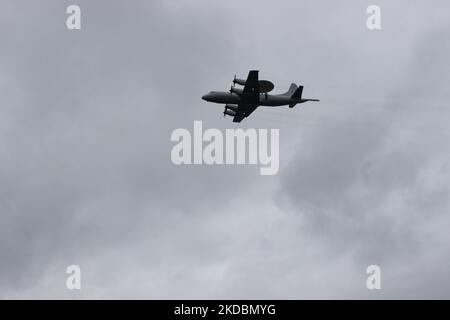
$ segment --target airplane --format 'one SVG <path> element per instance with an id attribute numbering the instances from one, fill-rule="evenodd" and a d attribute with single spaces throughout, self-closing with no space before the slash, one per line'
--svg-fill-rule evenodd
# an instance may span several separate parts
<path id="1" fill-rule="evenodd" d="M 275 88 L 272 82 L 265 80 L 259 80 L 259 70 L 250 70 L 246 80 L 234 77 L 233 84 L 229 92 L 212 91 L 207 94 L 202 96 L 203 100 L 214 103 L 225 104 L 224 116 L 233 116 L 233 121 L 238 123 L 248 116 L 260 106 L 266 106 L 275 107 L 288 105 L 291 109 L 297 104 L 312 101 L 321 101 L 316 99 L 302 99 L 303 86 L 297 87 L 296 83 L 292 83 L 289 89 L 286 93 L 273 95 L 267 94 Z M 237 84 L 243 86 L 243 90 L 234 86 Z"/>

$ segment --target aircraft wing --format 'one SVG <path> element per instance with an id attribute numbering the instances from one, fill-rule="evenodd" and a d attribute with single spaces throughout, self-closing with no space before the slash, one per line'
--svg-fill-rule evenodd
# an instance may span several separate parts
<path id="1" fill-rule="evenodd" d="M 260 71 L 255 70 L 251 70 L 248 75 L 243 91 L 243 93 L 248 94 L 255 94 L 258 98 L 260 89 L 259 84 L 259 79 L 258 72 Z"/>
<path id="2" fill-rule="evenodd" d="M 239 123 L 240 122 L 245 118 L 249 116 L 258 106 L 258 105 L 239 104 L 237 109 L 236 114 L 233 119 L 233 122 Z"/>
<path id="3" fill-rule="evenodd" d="M 243 94 L 244 92 L 243 99 L 244 99 L 243 103 L 238 104 L 238 108 L 236 111 L 236 115 L 234 116 L 233 121 L 238 123 L 242 121 L 243 119 L 247 117 L 258 107 L 259 103 L 260 86 L 259 81 L 259 74 L 258 76 L 259 71 L 255 70 L 250 70 L 246 82 L 243 89 Z"/>

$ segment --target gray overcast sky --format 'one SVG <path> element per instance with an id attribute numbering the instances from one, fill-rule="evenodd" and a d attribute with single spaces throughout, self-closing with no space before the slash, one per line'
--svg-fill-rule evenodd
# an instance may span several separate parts
<path id="1" fill-rule="evenodd" d="M 450 2 L 442 1 L 349 1 L 337 3 L 329 1 L 225 1 L 75 1 L 82 9 L 82 31 L 67 31 L 65 10 L 73 1 L 3 1 L 0 17 L 0 298 L 415 298 L 450 298 L 450 168 L 449 93 L 450 71 Z M 280 170 L 277 176 L 260 176 L 258 166 L 174 166 L 170 159 L 170 135 L 175 128 L 193 129 L 193 120 L 202 120 L 204 128 L 280 128 Z M 208 90 L 227 90 L 235 73 L 244 78 L 249 69 L 260 69 L 260 77 L 274 81 L 276 92 L 286 91 L 291 81 L 305 85 L 304 96 L 321 99 L 320 103 L 299 105 L 295 108 L 259 109 L 239 126 L 221 116 L 222 108 L 199 99 Z M 82 268 L 82 290 L 67 291 L 65 268 L 72 263 Z M 382 268 L 382 291 L 366 290 L 366 266 L 376 264 Z M 369 31 L 366 27 L 366 7 L 372 3 L 381 6 L 382 31 Z"/>

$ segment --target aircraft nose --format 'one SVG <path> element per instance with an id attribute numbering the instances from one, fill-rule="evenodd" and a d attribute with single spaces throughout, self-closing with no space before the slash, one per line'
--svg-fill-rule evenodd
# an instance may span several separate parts
<path id="1" fill-rule="evenodd" d="M 206 101 L 207 101 L 208 97 L 208 94 L 206 94 L 201 97 L 201 98 Z"/>

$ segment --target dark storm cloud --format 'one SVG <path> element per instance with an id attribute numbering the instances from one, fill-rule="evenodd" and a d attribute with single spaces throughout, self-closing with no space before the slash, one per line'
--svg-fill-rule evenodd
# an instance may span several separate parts
<path id="1" fill-rule="evenodd" d="M 405 12 L 404 6 L 383 2 L 383 30 L 373 34 L 365 28 L 365 4 L 340 6 L 309 1 L 263 2 L 256 11 L 253 2 L 213 3 L 202 1 L 95 1 L 79 1 L 82 11 L 82 31 L 68 31 L 65 27 L 65 9 L 69 2 L 42 1 L 38 4 L 10 1 L 2 5 L 0 68 L 0 179 L 0 297 L 144 297 L 149 298 L 370 297 L 364 286 L 366 263 L 381 263 L 392 289 L 380 295 L 403 297 L 408 289 L 407 275 L 417 276 L 423 269 L 443 275 L 441 252 L 447 250 L 448 172 L 448 148 L 444 145 L 447 92 L 449 42 L 441 36 L 449 25 L 439 8 L 418 5 Z M 281 92 L 293 81 L 305 83 L 305 95 L 323 100 L 320 104 L 293 109 L 260 110 L 242 127 L 280 128 L 281 170 L 278 177 L 260 177 L 256 167 L 174 166 L 170 160 L 170 133 L 180 126 L 192 130 L 194 120 L 202 119 L 205 127 L 227 128 L 234 125 L 220 117 L 220 107 L 203 103 L 199 96 L 210 90 L 226 89 L 235 73 L 243 77 L 251 67 L 261 69 L 261 76 L 274 81 Z M 83 268 L 83 290 L 74 293 L 65 289 L 65 266 L 75 263 Z M 415 284 L 427 293 L 446 297 L 448 289 L 432 290 L 437 280 L 431 276 Z M 427 12 L 433 22 L 414 19 L 417 12 Z M 417 261 L 416 268 L 407 268 L 412 260 Z"/>
<path id="2" fill-rule="evenodd" d="M 324 123 L 307 145 L 299 148 L 282 178 L 280 197 L 289 210 L 305 216 L 306 221 L 303 232 L 316 235 L 332 255 L 340 255 L 344 252 L 351 253 L 356 262 L 362 266 L 374 263 L 386 266 L 385 270 L 395 270 L 396 277 L 388 277 L 392 287 L 386 290 L 386 297 L 402 297 L 400 287 L 417 289 L 414 293 L 404 293 L 406 297 L 443 297 L 449 294 L 448 286 L 433 289 L 437 283 L 433 278 L 445 279 L 448 272 L 448 264 L 445 259 L 437 259 L 446 264 L 446 268 L 426 265 L 428 261 L 440 256 L 443 252 L 436 248 L 442 245 L 447 246 L 448 240 L 445 230 L 433 229 L 437 220 L 448 226 L 449 195 L 448 172 L 449 150 L 446 140 L 450 132 L 442 119 L 448 117 L 449 113 L 443 102 L 450 98 L 446 86 L 450 73 L 449 65 L 450 43 L 444 36 L 445 30 L 437 29 L 425 33 L 417 41 L 411 62 L 403 80 L 387 96 L 380 113 L 359 110 L 343 121 Z M 425 269 L 428 281 L 420 280 Z M 408 261 L 414 261 L 414 266 L 408 265 Z M 401 276 L 404 271 L 408 276 Z"/>
<path id="3" fill-rule="evenodd" d="M 207 182 L 214 177 L 231 195 L 239 188 L 231 185 L 233 177 L 219 173 L 192 168 L 180 170 L 170 162 L 170 132 L 182 124 L 192 126 L 192 116 L 187 105 L 196 105 L 202 92 L 197 86 L 209 76 L 207 71 L 192 65 L 193 58 L 205 62 L 216 59 L 217 50 L 228 42 L 219 32 L 205 43 L 199 33 L 215 17 L 208 15 L 196 20 L 183 13 L 173 14 L 163 4 L 135 3 L 132 8 L 123 2 L 111 2 L 106 6 L 82 1 L 82 30 L 78 33 L 65 30 L 65 5 L 47 1 L 35 7 L 33 19 L 23 14 L 24 3 L 9 6 L 12 12 L 20 11 L 17 21 L 8 21 L 8 26 L 17 25 L 3 36 L 6 46 L 2 67 L 6 79 L 3 98 L 4 118 L 10 118 L 12 123 L 5 123 L 2 158 L 2 250 L 2 288 L 16 289 L 22 285 L 29 286 L 55 259 L 82 254 L 86 251 L 89 256 L 115 239 L 125 241 L 140 230 L 136 221 L 150 219 L 144 231 L 152 234 L 159 223 L 164 224 L 165 214 L 187 215 L 203 202 L 197 200 L 206 196 L 210 201 L 222 195 L 222 189 L 209 189 Z"/>

